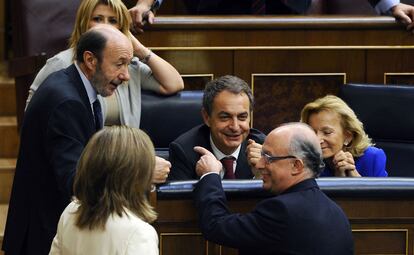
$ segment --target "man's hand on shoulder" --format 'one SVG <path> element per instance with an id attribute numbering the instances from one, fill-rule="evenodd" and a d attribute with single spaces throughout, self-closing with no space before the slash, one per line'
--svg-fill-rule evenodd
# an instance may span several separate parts
<path id="1" fill-rule="evenodd" d="M 222 168 L 222 165 L 220 161 L 209 151 L 203 147 L 199 146 L 195 146 L 197 147 L 194 147 L 194 152 L 195 151 L 201 155 L 201 156 L 197 163 L 196 164 L 196 172 L 198 176 L 202 176 L 203 175 L 211 172 L 219 174 Z"/>

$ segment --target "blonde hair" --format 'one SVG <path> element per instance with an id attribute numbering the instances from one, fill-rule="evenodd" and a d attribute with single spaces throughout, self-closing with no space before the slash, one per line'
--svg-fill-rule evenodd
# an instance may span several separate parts
<path id="1" fill-rule="evenodd" d="M 322 111 L 328 111 L 333 112 L 338 114 L 340 118 L 341 125 L 344 131 L 348 131 L 352 134 L 353 138 L 351 142 L 347 147 L 347 149 L 354 157 L 358 157 L 362 156 L 367 147 L 373 145 L 371 140 L 365 132 L 361 121 L 357 117 L 353 110 L 341 99 L 332 95 L 328 95 L 309 103 L 302 109 L 301 116 L 301 122 L 309 124 L 309 119 L 312 114 L 318 113 Z"/>
<path id="2" fill-rule="evenodd" d="M 121 0 L 83 0 L 80 5 L 77 11 L 76 19 L 73 31 L 69 40 L 69 47 L 75 49 L 78 41 L 81 35 L 86 32 L 89 28 L 89 24 L 93 12 L 98 5 L 101 4 L 109 6 L 116 14 L 119 23 L 120 31 L 129 37 L 130 36 L 129 31 L 131 23 L 131 18 L 128 10 Z"/>
<path id="3" fill-rule="evenodd" d="M 105 228 L 106 221 L 111 214 L 116 214 L 121 216 L 126 212 L 126 208 L 143 220 L 147 222 L 153 222 L 156 218 L 156 214 L 149 202 L 147 196 L 150 189 L 153 171 L 155 164 L 155 154 L 154 147 L 149 137 L 142 131 L 135 128 L 124 126 L 112 126 L 103 129 L 95 134 L 90 140 L 84 150 L 79 161 L 74 182 L 74 193 L 79 203 L 79 207 L 77 212 L 76 226 L 81 229 L 88 228 L 91 230 L 97 228 Z"/>

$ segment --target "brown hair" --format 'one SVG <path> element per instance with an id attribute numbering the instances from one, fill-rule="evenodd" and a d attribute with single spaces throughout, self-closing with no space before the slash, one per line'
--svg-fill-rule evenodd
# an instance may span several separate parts
<path id="1" fill-rule="evenodd" d="M 347 147 L 348 150 L 354 157 L 358 157 L 362 156 L 367 147 L 373 145 L 371 140 L 365 132 L 363 127 L 363 123 L 359 120 L 353 110 L 341 99 L 335 96 L 331 95 L 327 95 L 312 102 L 307 104 L 302 110 L 301 115 L 301 122 L 309 124 L 309 119 L 312 114 L 318 113 L 322 111 L 328 111 L 336 113 L 339 115 L 341 121 L 341 125 L 344 131 L 348 131 L 352 133 L 353 138 L 351 142 Z"/>
<path id="2" fill-rule="evenodd" d="M 86 32 L 89 28 L 89 23 L 93 12 L 98 5 L 101 4 L 109 6 L 113 9 L 116 14 L 119 24 L 120 30 L 124 35 L 130 36 L 129 31 L 131 23 L 131 18 L 128 10 L 121 0 L 83 0 L 78 8 L 74 27 L 73 31 L 69 40 L 69 48 L 75 48 L 78 41 L 81 35 Z"/>
<path id="3" fill-rule="evenodd" d="M 151 186 L 152 175 L 155 164 L 155 154 L 153 145 L 149 137 L 142 131 L 135 128 L 124 126 L 113 126 L 105 128 L 94 135 L 90 140 L 84 150 L 79 161 L 74 182 L 74 194 L 78 200 L 79 206 L 77 213 L 76 225 L 81 229 L 86 228 L 92 229 L 99 228 L 104 228 L 107 220 L 110 215 L 115 213 L 121 217 L 126 211 L 125 208 L 129 209 L 134 214 L 146 222 L 153 222 L 156 218 L 156 214 L 148 201 L 147 194 Z"/>

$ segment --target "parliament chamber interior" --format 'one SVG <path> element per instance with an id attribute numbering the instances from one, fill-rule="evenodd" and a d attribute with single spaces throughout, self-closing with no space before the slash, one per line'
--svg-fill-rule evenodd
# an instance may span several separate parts
<path id="1" fill-rule="evenodd" d="M 414 254 L 414 174 L 411 161 L 414 154 L 414 115 L 410 112 L 414 107 L 414 35 L 392 17 L 376 15 L 369 5 L 354 8 L 346 1 L 319 1 L 319 6 L 308 15 L 192 15 L 184 4 L 189 1 L 165 0 L 156 16 L 155 23 L 145 28 L 145 32 L 136 36 L 141 42 L 176 68 L 184 79 L 185 89 L 172 96 L 160 96 L 143 91 L 142 103 L 141 128 L 149 134 L 159 156 L 168 157 L 168 144 L 181 134 L 203 121 L 200 115 L 202 91 L 208 81 L 227 74 L 238 76 L 249 83 L 255 98 L 251 126 L 267 133 L 282 123 L 299 121 L 301 109 L 309 102 L 329 94 L 339 96 L 354 110 L 376 145 L 386 151 L 388 178 L 363 177 L 359 178 L 318 178 L 317 182 L 323 191 L 343 209 L 350 222 L 355 245 L 355 254 Z M 75 14 L 80 1 L 24 0 L 0 1 L 0 29 L 2 68 L 0 86 L 0 244 L 2 239 L 19 146 L 19 127 L 22 123 L 28 88 L 36 74 L 48 58 L 67 47 L 67 41 L 73 26 Z M 205 241 L 198 227 L 197 212 L 191 195 L 194 181 L 162 183 L 149 195 L 159 217 L 153 225 L 158 233 L 160 255 L 182 254 L 237 254 L 237 250 Z M 269 195 L 261 189 L 261 180 L 223 181 L 231 212 L 248 212 L 261 200 Z M 134 5 L 134 0 L 124 1 L 128 7 Z"/>

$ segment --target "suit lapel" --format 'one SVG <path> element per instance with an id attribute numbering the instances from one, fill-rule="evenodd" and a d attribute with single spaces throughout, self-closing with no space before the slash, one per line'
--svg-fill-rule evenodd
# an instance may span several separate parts
<path id="1" fill-rule="evenodd" d="M 246 140 L 242 143 L 241 147 L 237 161 L 237 164 L 235 173 L 236 179 L 250 179 L 254 176 L 253 175 L 249 166 L 246 155 L 246 148 L 247 144 Z"/>
<path id="2" fill-rule="evenodd" d="M 94 117 L 93 114 L 88 95 L 87 94 L 86 90 L 79 73 L 77 69 L 74 64 L 71 64 L 66 70 L 72 82 L 75 86 L 84 105 L 85 105 L 86 109 L 89 109 L 88 114 L 90 122 L 92 129 L 96 130 L 95 129 Z"/>

